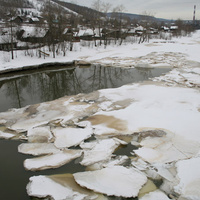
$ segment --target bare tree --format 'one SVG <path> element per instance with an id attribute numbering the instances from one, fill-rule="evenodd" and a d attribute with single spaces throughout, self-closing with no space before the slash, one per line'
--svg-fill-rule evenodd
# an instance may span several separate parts
<path id="1" fill-rule="evenodd" d="M 10 51 L 11 49 L 11 58 L 14 59 L 14 39 L 15 35 L 14 28 L 14 23 L 13 21 L 17 14 L 17 9 L 10 4 L 9 8 L 8 6 L 7 9 L 7 14 L 9 17 L 9 21 L 8 19 L 7 25 L 9 29 L 10 40 L 11 46 Z"/>
<path id="2" fill-rule="evenodd" d="M 125 7 L 121 4 L 122 5 L 119 5 L 114 8 L 113 9 L 113 16 L 114 16 L 116 20 L 114 21 L 116 22 L 115 25 L 116 30 L 115 33 L 116 33 L 115 38 L 115 42 L 118 38 L 122 39 L 120 41 L 120 45 L 122 44 L 123 40 L 122 26 L 123 14 L 121 14 L 125 11 Z M 117 34 L 118 32 L 118 36 Z"/>

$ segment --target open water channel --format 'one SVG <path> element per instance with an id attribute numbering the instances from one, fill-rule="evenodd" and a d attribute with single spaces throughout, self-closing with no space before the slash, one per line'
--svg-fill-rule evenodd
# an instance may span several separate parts
<path id="1" fill-rule="evenodd" d="M 86 93 L 105 88 L 115 88 L 127 84 L 147 80 L 150 78 L 157 77 L 169 71 L 169 68 L 158 68 L 154 69 L 146 68 L 121 68 L 105 67 L 98 65 L 91 65 L 93 66 L 76 67 L 72 66 L 67 68 L 56 66 L 50 69 L 34 70 L 0 75 L 0 112 L 4 112 L 11 108 L 19 108 L 27 105 L 49 101 L 68 95 L 74 95 L 80 93 Z M 26 193 L 26 186 L 29 180 L 29 177 L 36 175 L 46 175 L 68 173 L 73 173 L 81 171 L 84 171 L 85 168 L 79 164 L 72 162 L 58 169 L 50 170 L 46 170 L 39 172 L 26 172 L 23 166 L 23 161 L 30 156 L 20 154 L 17 150 L 18 145 L 22 143 L 21 141 L 0 140 L 0 199 L 5 200 L 25 200 L 30 199 Z M 126 152 L 130 152 L 129 148 Z"/>

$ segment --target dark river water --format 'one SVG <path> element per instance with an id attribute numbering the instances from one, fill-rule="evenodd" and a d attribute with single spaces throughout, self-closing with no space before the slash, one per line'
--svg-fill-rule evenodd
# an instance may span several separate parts
<path id="1" fill-rule="evenodd" d="M 66 95 L 74 95 L 80 93 L 88 93 L 99 89 L 108 88 L 114 88 L 119 87 L 126 84 L 136 82 L 147 80 L 150 78 L 159 76 L 163 73 L 169 72 L 168 68 L 149 69 L 129 68 L 123 68 L 105 67 L 98 65 L 93 65 L 90 67 L 82 67 L 60 68 L 58 66 L 52 70 L 35 71 L 27 72 L 16 73 L 4 75 L 0 75 L 0 112 L 6 111 L 10 108 L 18 108 L 23 107 L 27 105 L 39 103 L 53 100 L 62 97 Z"/>
<path id="2" fill-rule="evenodd" d="M 19 108 L 28 105 L 53 100 L 68 95 L 74 95 L 80 93 L 88 93 L 99 89 L 108 88 L 115 88 L 130 83 L 143 81 L 153 77 L 157 77 L 171 70 L 167 68 L 154 69 L 120 68 L 105 67 L 98 65 L 93 65 L 90 67 L 74 67 L 62 68 L 58 66 L 54 68 L 36 71 L 33 70 L 25 72 L 15 73 L 11 73 L 4 75 L 0 75 L 0 112 L 3 112 L 11 108 Z M 18 145 L 22 143 L 21 141 L 0 140 L 0 199 L 5 200 L 25 200 L 30 199 L 26 192 L 26 186 L 29 180 L 29 177 L 36 175 L 47 175 L 67 173 L 74 173 L 80 171 L 84 171 L 84 167 L 78 164 L 72 162 L 58 169 L 50 170 L 46 170 L 39 172 L 26 172 L 23 166 L 23 161 L 30 156 L 20 154 L 17 150 Z M 126 150 L 122 149 L 123 155 Z"/>

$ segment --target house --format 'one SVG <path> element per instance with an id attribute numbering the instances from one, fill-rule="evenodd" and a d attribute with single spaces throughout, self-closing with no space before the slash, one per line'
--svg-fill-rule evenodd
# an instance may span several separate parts
<path id="1" fill-rule="evenodd" d="M 14 23 L 19 24 L 23 23 L 23 18 L 21 16 L 17 16 L 17 17 L 11 19 L 10 21 L 12 21 Z"/>
<path id="2" fill-rule="evenodd" d="M 18 39 L 22 40 L 20 41 L 35 43 L 42 43 L 46 41 L 46 38 L 48 34 L 48 30 L 47 28 L 37 27 L 31 26 L 33 27 L 26 26 L 28 27 L 24 26 L 23 29 L 21 29 L 18 33 Z"/>
<path id="3" fill-rule="evenodd" d="M 1 35 L 0 38 L 0 50 L 9 51 L 12 49 L 16 49 L 17 47 L 17 42 L 14 38 L 12 42 L 11 43 L 11 39 L 9 35 Z"/>
<path id="4" fill-rule="evenodd" d="M 80 37 L 78 36 L 79 30 L 74 28 L 68 27 L 66 28 L 65 28 L 63 32 L 64 38 L 66 41 L 79 42 L 80 42 Z"/>
<path id="5" fill-rule="evenodd" d="M 35 17 L 31 17 L 29 20 L 29 23 L 32 24 L 38 24 L 40 22 L 39 18 Z"/>
<path id="6" fill-rule="evenodd" d="M 80 30 L 77 36 L 81 37 L 79 38 L 83 40 L 88 40 L 89 41 L 93 40 L 95 36 L 95 32 L 91 29 L 87 29 L 85 30 Z"/>

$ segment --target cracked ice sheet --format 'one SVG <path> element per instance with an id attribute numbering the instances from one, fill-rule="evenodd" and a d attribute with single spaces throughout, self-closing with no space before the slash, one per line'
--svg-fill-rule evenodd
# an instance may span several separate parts
<path id="1" fill-rule="evenodd" d="M 176 163 L 177 171 L 177 177 L 178 177 L 180 181 L 178 185 L 174 187 L 175 191 L 181 195 L 183 197 L 190 200 L 199 200 L 200 198 L 200 189 L 199 191 L 200 183 L 200 157 L 195 157 L 197 158 L 192 158 L 187 160 L 183 160 Z"/>
<path id="2" fill-rule="evenodd" d="M 189 158 L 198 154 L 200 148 L 200 144 L 198 142 L 185 140 L 184 138 L 168 133 L 167 135 L 160 137 L 147 137 L 143 139 L 139 144 L 143 147 L 136 150 L 134 151 L 135 153 L 146 161 L 150 163 L 167 163 L 180 160 L 180 159 L 184 159 Z"/>
<path id="3" fill-rule="evenodd" d="M 97 192 L 105 194 L 109 196 L 113 196 L 111 195 L 122 197 L 135 197 L 138 195 L 139 191 L 142 187 L 147 181 L 147 179 L 145 175 L 138 171 L 133 168 L 128 168 L 130 169 L 120 166 L 113 166 L 115 167 L 110 167 L 99 170 L 94 171 L 82 172 L 73 174 L 76 182 L 83 187 L 85 187 L 94 191 Z"/>
<path id="4" fill-rule="evenodd" d="M 118 139 L 114 138 L 112 139 L 107 139 L 91 142 L 87 143 L 83 143 L 81 146 L 81 148 L 85 149 L 84 152 L 83 160 L 79 163 L 82 165 L 86 166 L 94 164 L 98 162 L 109 160 L 111 158 L 112 154 L 118 146 L 123 142 Z"/>
<path id="5" fill-rule="evenodd" d="M 24 162 L 24 167 L 28 170 L 34 171 L 39 170 L 41 170 L 53 168 L 57 168 L 64 165 L 68 163 L 74 159 L 80 157 L 82 153 L 82 150 L 64 150 L 63 152 L 50 155 L 34 158 L 30 159 L 26 159 Z"/>
<path id="6" fill-rule="evenodd" d="M 196 141 L 200 143 L 200 136 L 199 132 L 200 128 L 200 112 L 197 111 L 200 106 L 200 95 L 199 90 L 195 89 L 188 88 L 174 87 L 170 87 L 151 85 L 145 85 L 133 84 L 110 90 L 100 90 L 100 96 L 105 96 L 113 101 L 120 99 L 132 99 L 133 101 L 129 106 L 122 110 L 106 112 L 101 111 L 92 116 L 98 115 L 115 117 L 116 118 L 127 123 L 126 127 L 127 129 L 127 133 L 133 132 L 137 132 L 148 128 L 149 129 L 159 128 L 168 130 L 178 135 L 187 139 Z M 94 129 L 96 125 L 100 125 L 108 128 L 107 124 L 103 123 L 93 124 Z M 116 95 L 112 96 L 113 92 Z"/>
<path id="7" fill-rule="evenodd" d="M 94 112 L 99 108 L 94 104 L 90 104 L 78 102 L 77 103 L 72 101 L 70 97 L 64 97 L 50 102 L 32 105 L 19 109 L 11 109 L 10 111 L 6 112 L 0 113 L 0 121 L 4 120 L 5 121 L 6 119 L 6 126 L 13 130 L 20 130 L 27 131 L 27 130 L 41 125 L 45 125 L 52 121 L 59 120 L 63 121 L 62 123 L 66 122 L 66 121 L 75 119 L 80 117 L 80 118 L 91 114 L 89 113 Z M 75 106 L 79 106 L 79 110 L 74 110 Z M 79 100 L 80 99 L 80 95 L 76 95 L 78 96 L 74 96 Z M 97 99 L 98 97 L 98 92 L 95 93 L 96 97 Z"/>
<path id="8" fill-rule="evenodd" d="M 97 195 L 90 191 L 86 189 L 81 188 L 74 180 L 73 176 L 69 174 L 65 174 L 65 175 L 42 176 L 34 176 L 29 179 L 30 182 L 28 183 L 27 188 L 27 192 L 29 196 L 39 197 L 40 198 L 44 198 L 48 196 L 50 196 L 55 200 L 71 199 L 75 200 L 90 199 L 96 199 Z"/>
<path id="9" fill-rule="evenodd" d="M 54 143 L 57 148 L 62 148 L 66 147 L 68 148 L 72 146 L 76 146 L 80 144 L 80 143 L 86 139 L 87 139 L 91 136 L 93 132 L 91 128 L 87 128 L 87 127 L 83 129 L 79 128 L 58 128 L 52 129 L 53 133 L 55 136 L 55 141 Z"/>

